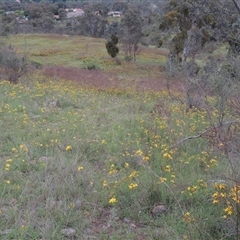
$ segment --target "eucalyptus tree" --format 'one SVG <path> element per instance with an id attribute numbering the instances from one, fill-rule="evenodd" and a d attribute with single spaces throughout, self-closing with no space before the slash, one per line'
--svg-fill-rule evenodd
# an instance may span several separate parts
<path id="1" fill-rule="evenodd" d="M 132 59 L 136 62 L 136 56 L 140 49 L 139 46 L 140 41 L 142 37 L 142 28 L 141 21 L 138 14 L 131 10 L 127 10 L 125 13 L 123 19 L 122 17 L 120 28 L 121 28 L 120 33 L 120 42 L 122 43 L 124 50 L 126 54 L 126 59 Z"/>
<path id="2" fill-rule="evenodd" d="M 187 110 L 196 109 L 203 110 L 207 115 L 208 127 L 199 131 L 198 135 L 187 137 L 180 141 L 181 143 L 191 139 L 202 138 L 207 139 L 206 144 L 207 151 L 213 151 L 220 156 L 220 160 L 229 162 L 229 173 L 225 172 L 222 174 L 226 176 L 226 182 L 231 180 L 231 185 L 236 187 L 239 186 L 240 172 L 239 164 L 240 154 L 240 123 L 239 119 L 240 111 L 240 20 L 240 8 L 237 0 L 169 0 L 161 23 L 159 27 L 162 33 L 168 36 L 169 46 L 169 54 L 167 68 L 169 71 L 168 82 L 181 79 L 183 89 L 185 89 L 186 97 Z M 234 201 L 230 202 L 235 210 L 233 216 L 229 216 L 232 226 L 233 231 L 225 235 L 220 239 L 239 239 L 240 235 L 239 228 L 240 217 L 239 212 L 239 202 Z M 237 189 L 235 194 L 240 194 Z M 173 95 L 174 91 L 168 91 Z"/>
<path id="3" fill-rule="evenodd" d="M 203 98 L 209 93 L 214 94 L 219 98 L 218 109 L 222 115 L 226 106 L 227 100 L 237 95 L 239 88 L 240 77 L 239 68 L 240 39 L 240 9 L 236 0 L 169 0 L 168 4 L 166 7 L 164 16 L 159 27 L 162 32 L 168 35 L 169 47 L 169 55 L 167 67 L 171 75 L 182 74 L 183 78 L 186 82 L 186 89 L 189 106 L 194 105 L 191 99 L 196 98 L 196 93 L 203 103 Z M 221 56 L 217 58 L 213 56 L 212 52 L 220 47 L 218 46 L 224 46 L 228 49 L 221 52 Z M 205 60 L 201 62 L 195 60 L 200 53 L 205 56 Z"/>

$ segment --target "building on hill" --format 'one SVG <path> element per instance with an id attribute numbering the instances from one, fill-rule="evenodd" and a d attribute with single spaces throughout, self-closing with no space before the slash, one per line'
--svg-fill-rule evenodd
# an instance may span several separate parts
<path id="1" fill-rule="evenodd" d="M 109 11 L 107 14 L 107 16 L 112 17 L 121 17 L 122 16 L 122 12 L 118 11 Z"/>
<path id="2" fill-rule="evenodd" d="M 28 23 L 28 18 L 26 17 L 19 16 L 21 17 L 17 17 L 16 19 L 19 24 L 24 24 Z"/>
<path id="3" fill-rule="evenodd" d="M 79 8 L 74 8 L 76 9 L 66 9 L 67 13 L 67 18 L 73 18 L 78 17 L 84 15 L 84 11 L 83 10 Z"/>

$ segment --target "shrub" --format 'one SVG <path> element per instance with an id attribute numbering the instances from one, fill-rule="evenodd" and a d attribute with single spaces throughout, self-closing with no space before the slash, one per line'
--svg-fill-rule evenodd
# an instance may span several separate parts
<path id="1" fill-rule="evenodd" d="M 18 83 L 19 78 L 26 73 L 27 69 L 27 61 L 25 56 L 22 56 L 16 53 L 15 49 L 10 45 L 8 46 L 4 45 L 0 46 L 0 66 L 1 80 L 7 80 L 11 82 L 12 83 Z"/>
<path id="2" fill-rule="evenodd" d="M 131 55 L 129 56 L 125 56 L 125 58 L 124 58 L 126 62 L 131 62 L 133 58 Z"/>
<path id="3" fill-rule="evenodd" d="M 118 38 L 114 35 L 112 33 L 111 38 L 111 40 L 106 43 L 106 48 L 108 52 L 108 53 L 112 58 L 116 57 L 119 52 L 119 48 L 115 45 L 118 43 Z"/>
<path id="4" fill-rule="evenodd" d="M 96 59 L 87 59 L 83 61 L 84 67 L 86 69 L 91 70 L 95 70 L 102 69 L 102 68 L 99 63 Z"/>

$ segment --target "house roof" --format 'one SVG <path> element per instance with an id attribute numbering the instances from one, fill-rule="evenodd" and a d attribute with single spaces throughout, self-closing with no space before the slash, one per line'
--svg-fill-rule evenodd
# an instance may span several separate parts
<path id="1" fill-rule="evenodd" d="M 67 13 L 67 18 L 72 18 L 84 15 L 84 11 L 82 9 L 76 8 L 78 9 L 71 9 L 72 11 Z"/>

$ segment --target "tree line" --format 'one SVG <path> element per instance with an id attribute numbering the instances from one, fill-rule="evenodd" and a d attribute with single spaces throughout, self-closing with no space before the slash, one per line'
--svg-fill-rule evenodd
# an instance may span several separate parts
<path id="1" fill-rule="evenodd" d="M 118 38 L 123 47 L 127 60 L 136 60 L 136 55 L 140 51 L 139 44 L 148 45 L 157 45 L 159 41 L 160 33 L 158 28 L 160 15 L 163 10 L 163 6 L 162 2 L 158 4 L 153 3 L 149 4 L 143 3 L 128 3 L 124 2 L 100 3 L 58 2 L 53 3 L 52 2 L 23 2 L 19 3 L 15 2 L 0 2 L 1 11 L 0 12 L 0 35 L 16 34 L 21 33 L 49 33 L 75 35 L 81 35 L 101 38 L 105 38 L 110 42 L 112 34 Z M 84 11 L 83 15 L 72 18 L 68 17 L 68 11 L 73 11 L 74 8 L 80 8 Z M 122 16 L 117 18 L 107 16 L 109 11 L 116 11 L 121 12 Z"/>

